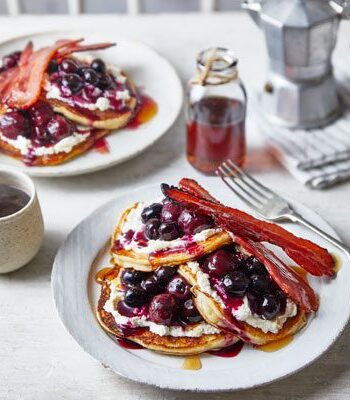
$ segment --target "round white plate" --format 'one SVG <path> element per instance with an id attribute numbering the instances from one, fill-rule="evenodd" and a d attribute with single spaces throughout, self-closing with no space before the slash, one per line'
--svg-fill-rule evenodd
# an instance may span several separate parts
<path id="1" fill-rule="evenodd" d="M 0 153 L 0 164 L 4 164 L 17 167 L 28 174 L 34 176 L 63 176 L 83 174 L 103 169 L 125 161 L 135 156 L 150 146 L 166 132 L 175 121 L 181 109 L 183 101 L 183 95 L 182 86 L 176 71 L 168 61 L 151 48 L 141 43 L 109 35 L 99 35 L 80 32 L 51 32 L 28 35 L 9 40 L 0 44 L 0 55 L 4 55 L 16 50 L 22 49 L 29 40 L 33 40 L 35 48 L 51 44 L 59 38 L 84 37 L 87 43 L 106 42 L 116 42 L 117 46 L 97 52 L 90 52 L 90 54 L 102 57 L 107 62 L 123 69 L 130 75 L 138 87 L 142 88 L 146 94 L 152 97 L 158 105 L 158 112 L 154 118 L 136 129 L 122 129 L 111 133 L 107 138 L 110 150 L 109 154 L 101 154 L 93 149 L 72 160 L 57 166 L 39 167 L 26 167 L 22 162 Z"/>
<path id="2" fill-rule="evenodd" d="M 350 268 L 348 260 L 334 248 L 306 229 L 290 223 L 283 225 L 288 229 L 327 248 L 341 258 L 342 266 L 336 279 L 317 279 L 309 276 L 309 281 L 320 297 L 320 307 L 318 312 L 305 329 L 298 333 L 289 345 L 275 352 L 269 353 L 258 350 L 246 345 L 236 358 L 222 358 L 209 355 L 201 355 L 202 369 L 197 371 L 182 370 L 183 357 L 160 355 L 148 350 L 128 350 L 121 347 L 100 327 L 95 316 L 95 311 L 100 288 L 94 280 L 95 273 L 103 267 L 108 266 L 108 258 L 103 251 L 97 256 L 108 240 L 121 212 L 132 203 L 143 199 L 149 200 L 158 196 L 159 186 L 150 186 L 119 197 L 100 207 L 73 230 L 59 250 L 55 260 L 52 275 L 52 286 L 56 307 L 65 327 L 82 348 L 97 360 L 117 373 L 136 381 L 154 385 L 164 388 L 206 391 L 238 390 L 265 384 L 289 375 L 308 365 L 320 356 L 333 344 L 344 328 L 348 320 L 350 312 Z M 308 220 L 336 237 L 336 233 L 322 218 L 306 207 L 293 201 L 293 206 Z M 210 191 L 225 203 L 242 208 L 230 193 L 217 187 Z"/>

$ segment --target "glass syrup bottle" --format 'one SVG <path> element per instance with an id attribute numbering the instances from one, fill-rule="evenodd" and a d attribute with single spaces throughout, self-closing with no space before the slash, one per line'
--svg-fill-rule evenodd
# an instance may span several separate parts
<path id="1" fill-rule="evenodd" d="M 214 175 L 215 171 L 223 161 L 230 159 L 239 166 L 243 165 L 246 153 L 245 126 L 247 95 L 243 83 L 239 78 L 237 66 L 238 60 L 230 50 L 218 47 L 204 50 L 198 56 L 197 61 L 198 77 L 190 81 L 188 88 L 186 113 L 187 125 L 187 159 L 198 170 L 209 175 Z"/>

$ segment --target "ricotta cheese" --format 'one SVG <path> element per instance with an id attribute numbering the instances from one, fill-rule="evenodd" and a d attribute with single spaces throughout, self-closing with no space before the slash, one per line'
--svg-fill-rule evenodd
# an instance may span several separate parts
<path id="1" fill-rule="evenodd" d="M 243 299 L 243 304 L 235 310 L 235 309 L 232 310 L 232 314 L 238 321 L 243 321 L 252 326 L 260 329 L 265 333 L 270 332 L 274 333 L 278 333 L 283 326 L 287 319 L 296 315 L 297 313 L 297 309 L 296 304 L 289 299 L 287 299 L 286 308 L 283 314 L 278 315 L 278 316 L 271 320 L 265 320 L 254 314 L 252 312 L 249 307 L 246 295 Z"/>
<path id="2" fill-rule="evenodd" d="M 66 103 L 72 106 L 76 105 L 82 108 L 88 109 L 92 111 L 96 110 L 105 111 L 111 108 L 110 102 L 108 98 L 102 97 L 98 97 L 95 102 L 96 103 L 81 102 L 62 96 L 59 88 L 58 87 L 47 82 L 45 86 L 46 92 L 46 99 L 56 99 Z"/>
<path id="3" fill-rule="evenodd" d="M 286 308 L 283 314 L 278 315 L 277 317 L 271 320 L 266 320 L 256 315 L 250 310 L 247 297 L 245 295 L 243 299 L 243 304 L 236 309 L 232 309 L 232 314 L 237 320 L 242 321 L 256 328 L 260 329 L 265 333 L 269 332 L 276 333 L 281 329 L 288 318 L 293 317 L 297 314 L 297 305 L 289 299 L 287 299 Z M 189 262 L 187 265 L 196 277 L 197 285 L 202 292 L 211 296 L 221 307 L 225 307 L 224 303 L 216 290 L 211 287 L 208 274 L 204 273 L 200 268 L 198 262 Z"/>
<path id="4" fill-rule="evenodd" d="M 146 315 L 131 317 L 127 317 L 120 314 L 115 308 L 115 301 L 121 300 L 122 296 L 121 291 L 118 291 L 117 286 L 111 282 L 111 293 L 110 297 L 106 302 L 104 306 L 104 311 L 111 313 L 115 320 L 116 324 L 121 325 L 125 325 L 136 328 L 141 327 L 149 328 L 150 331 L 160 336 L 185 337 L 199 337 L 206 334 L 216 334 L 220 333 L 220 330 L 204 322 L 199 323 L 192 327 L 190 326 L 186 328 L 178 326 L 168 326 L 155 323 L 147 319 Z"/>
<path id="5" fill-rule="evenodd" d="M 46 146 L 36 147 L 32 146 L 32 141 L 29 139 L 19 135 L 16 139 L 11 139 L 7 137 L 0 132 L 0 138 L 4 141 L 8 143 L 20 151 L 22 155 L 27 155 L 29 154 L 37 156 L 49 155 L 61 153 L 67 153 L 71 152 L 74 147 L 85 140 L 90 134 L 90 132 L 84 133 L 75 132 L 74 134 L 61 140 L 55 144 L 51 146 L 47 147 Z"/>
<path id="6" fill-rule="evenodd" d="M 125 250 L 131 250 L 138 254 L 147 255 L 151 253 L 167 249 L 178 248 L 186 246 L 189 240 L 194 243 L 202 242 L 215 234 L 221 231 L 221 229 L 207 229 L 193 235 L 187 236 L 186 239 L 180 238 L 169 241 L 159 240 L 161 239 L 147 241 L 147 246 L 140 246 L 135 240 L 127 241 L 123 241 L 123 238 L 119 239 Z M 140 232 L 143 228 L 143 224 L 141 218 L 141 213 L 144 207 L 152 203 L 139 202 L 137 207 L 131 210 L 126 221 L 125 222 L 122 229 L 122 233 L 125 233 L 131 230 L 135 232 Z"/>

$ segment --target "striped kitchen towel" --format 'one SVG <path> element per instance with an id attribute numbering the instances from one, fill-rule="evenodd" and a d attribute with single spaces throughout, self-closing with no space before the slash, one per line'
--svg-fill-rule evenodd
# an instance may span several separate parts
<path id="1" fill-rule="evenodd" d="M 333 123 L 323 128 L 306 130 L 298 129 L 293 131 L 270 123 L 258 112 L 254 113 L 255 122 L 259 130 L 268 140 L 280 162 L 289 170 L 292 175 L 305 184 L 312 188 L 322 189 L 350 178 L 350 73 L 346 70 L 347 66 L 344 61 L 339 61 L 335 66 L 335 72 L 337 80 L 339 83 L 340 92 L 345 105 L 345 110 L 342 116 Z M 259 109 L 252 105 L 255 111 Z"/>

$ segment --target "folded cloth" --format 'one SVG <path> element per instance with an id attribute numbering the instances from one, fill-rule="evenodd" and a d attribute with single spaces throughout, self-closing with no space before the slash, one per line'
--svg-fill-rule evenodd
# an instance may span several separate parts
<path id="1" fill-rule="evenodd" d="M 254 100 L 250 111 L 254 109 L 254 118 L 259 131 L 267 138 L 270 145 L 279 160 L 293 176 L 303 183 L 313 188 L 320 189 L 325 188 L 336 183 L 350 178 L 350 75 L 346 70 L 346 66 L 343 61 L 336 65 L 335 71 L 337 79 L 339 83 L 339 90 L 344 103 L 344 113 L 336 121 L 325 127 L 318 129 L 299 129 L 293 130 L 275 125 L 266 120 L 259 110 Z"/>

